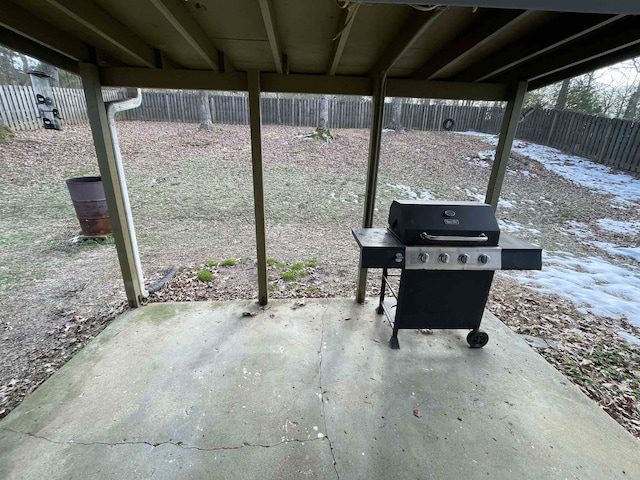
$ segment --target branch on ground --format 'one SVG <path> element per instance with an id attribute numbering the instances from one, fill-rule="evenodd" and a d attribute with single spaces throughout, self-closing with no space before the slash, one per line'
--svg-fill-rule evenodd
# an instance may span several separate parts
<path id="1" fill-rule="evenodd" d="M 328 128 L 322 128 L 318 127 L 315 131 L 309 134 L 303 135 L 302 134 L 301 138 L 307 138 L 321 140 L 325 141 L 327 143 L 331 143 L 335 138 Z"/>

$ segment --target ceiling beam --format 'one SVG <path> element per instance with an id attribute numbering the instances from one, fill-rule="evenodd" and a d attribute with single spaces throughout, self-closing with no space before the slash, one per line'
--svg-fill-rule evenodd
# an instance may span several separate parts
<path id="1" fill-rule="evenodd" d="M 412 74 L 410 78 L 421 80 L 425 80 L 432 79 L 442 69 L 459 58 L 469 53 L 469 51 L 478 46 L 485 44 L 499 35 L 508 29 L 512 28 L 516 25 L 523 19 L 529 16 L 531 12 L 510 10 L 498 12 L 485 12 L 483 17 L 470 26 L 468 32 L 444 47 L 439 53 L 432 57 L 421 67 Z"/>
<path id="2" fill-rule="evenodd" d="M 192 89 L 229 91 L 247 91 L 247 80 L 246 73 L 223 73 L 201 70 L 184 70 L 178 69 L 162 70 L 143 68 L 117 67 L 100 68 L 100 78 L 103 86 L 131 87 L 145 88 Z"/>
<path id="3" fill-rule="evenodd" d="M 266 31 L 270 47 L 277 73 L 282 75 L 283 71 L 283 56 L 273 9 L 273 6 L 271 0 L 259 0 L 259 3 Z"/>
<path id="4" fill-rule="evenodd" d="M 219 53 L 209 38 L 183 4 L 178 3 L 173 0 L 148 0 L 167 21 L 211 69 L 218 71 L 221 69 L 218 61 Z M 231 66 L 229 60 L 225 58 L 225 63 Z"/>
<path id="5" fill-rule="evenodd" d="M 389 70 L 402 56 L 438 19 L 442 15 L 442 11 L 432 12 L 420 12 L 416 11 L 404 25 L 399 29 L 399 33 L 389 45 L 378 59 L 368 74 L 372 76 L 386 74 Z"/>
<path id="6" fill-rule="evenodd" d="M 545 35 L 541 35 L 539 31 L 534 32 L 518 40 L 512 45 L 494 54 L 456 76 L 455 80 L 477 82 L 488 80 L 499 74 L 580 38 L 623 18 L 623 15 L 613 16 L 574 14 L 567 14 L 547 24 L 544 28 Z"/>
<path id="7" fill-rule="evenodd" d="M 248 87 L 246 72 L 224 73 L 196 70 L 155 70 L 146 68 L 106 67 L 100 69 L 101 85 L 112 87 L 126 87 L 215 90 L 232 91 L 247 91 Z M 279 93 L 334 94 L 369 96 L 373 94 L 373 83 L 370 77 L 260 73 L 261 91 Z M 387 95 L 397 97 L 486 100 L 491 101 L 502 101 L 508 98 L 508 89 L 506 85 L 484 83 L 480 84 L 435 81 L 429 82 L 401 79 L 387 79 Z"/>
<path id="8" fill-rule="evenodd" d="M 466 7 L 497 8 L 548 11 L 593 13 L 616 14 L 640 14 L 640 3 L 636 0 L 515 0 L 439 0 L 435 3 L 439 5 Z M 370 4 L 399 4 L 434 5 L 434 0 L 385 0 L 366 0 Z M 338 0 L 342 3 L 346 0 Z"/>
<path id="9" fill-rule="evenodd" d="M 339 22 L 339 30 L 333 40 L 334 44 L 331 59 L 327 73 L 329 75 L 335 75 L 341 59 L 350 34 L 351 29 L 355 21 L 355 17 L 359 9 L 359 4 L 351 5 L 346 8 L 343 8 Z"/>
<path id="10" fill-rule="evenodd" d="M 91 51 L 89 46 L 65 32 L 33 15 L 28 11 L 16 4 L 12 3 L 0 9 L 0 25 L 28 39 L 76 61 L 89 61 L 91 58 Z"/>
<path id="11" fill-rule="evenodd" d="M 0 25 L 0 44 L 4 45 L 9 48 L 20 52 L 54 66 L 74 73 L 79 73 L 79 63 L 75 60 L 71 58 L 30 39 L 16 33 Z"/>
<path id="12" fill-rule="evenodd" d="M 502 83 L 508 83 L 520 80 L 533 81 L 537 79 L 569 68 L 594 59 L 612 54 L 617 51 L 640 43 L 640 17 L 628 17 L 597 32 L 597 37 L 589 35 L 568 44 L 560 49 L 554 50 L 535 60 L 523 64 L 517 68 L 495 77 L 495 81 Z M 616 62 L 606 62 L 611 64 Z"/>
<path id="13" fill-rule="evenodd" d="M 508 85 L 500 84 L 480 83 L 467 83 L 443 81 L 427 81 L 389 78 L 387 81 L 386 94 L 390 97 L 422 98 L 441 99 L 458 99 L 473 100 L 496 101 L 506 101 L 508 98 L 509 90 Z"/>
<path id="14" fill-rule="evenodd" d="M 626 48 L 619 50 L 612 54 L 606 56 L 595 58 L 589 61 L 583 62 L 566 69 L 557 71 L 551 74 L 540 77 L 529 84 L 529 90 L 533 90 L 539 88 L 559 82 L 567 78 L 570 78 L 587 73 L 633 58 L 640 56 L 640 43 Z"/>
<path id="15" fill-rule="evenodd" d="M 114 52 L 116 51 L 128 58 L 130 62 L 143 66 L 154 68 L 156 55 L 151 47 L 113 18 L 104 10 L 95 3 L 84 0 L 45 0 L 50 7 L 54 8 L 76 22 L 99 36 L 109 44 Z"/>

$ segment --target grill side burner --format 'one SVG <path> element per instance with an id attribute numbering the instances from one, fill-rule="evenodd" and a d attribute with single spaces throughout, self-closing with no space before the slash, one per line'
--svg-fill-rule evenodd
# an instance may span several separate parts
<path id="1" fill-rule="evenodd" d="M 506 269 L 541 269 L 541 249 L 524 241 L 500 233 L 493 211 L 489 205 L 473 202 L 446 203 L 442 202 L 412 202 L 394 201 L 390 209 L 388 229 L 354 229 L 353 234 L 361 249 L 361 267 L 366 268 L 383 268 L 380 301 L 376 312 L 385 314 L 393 328 L 390 347 L 399 348 L 397 335 L 399 329 L 443 328 L 454 329 L 472 329 L 466 339 L 472 348 L 480 348 L 488 342 L 488 335 L 479 328 L 495 270 Z M 391 286 L 389 277 L 400 276 L 400 283 L 397 293 Z M 389 275 L 389 269 L 401 269 L 400 275 Z M 385 301 L 387 289 L 392 297 Z"/>

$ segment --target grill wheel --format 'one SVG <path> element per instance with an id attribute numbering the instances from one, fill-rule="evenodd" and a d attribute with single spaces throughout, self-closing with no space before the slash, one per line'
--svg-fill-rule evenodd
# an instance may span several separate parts
<path id="1" fill-rule="evenodd" d="M 467 341 L 471 348 L 481 348 L 485 346 L 488 342 L 489 336 L 484 330 L 480 329 L 476 329 L 469 332 L 467 336 Z"/>

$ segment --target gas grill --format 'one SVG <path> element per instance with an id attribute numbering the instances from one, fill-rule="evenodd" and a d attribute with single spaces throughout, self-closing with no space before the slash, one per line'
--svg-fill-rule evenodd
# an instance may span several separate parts
<path id="1" fill-rule="evenodd" d="M 353 229 L 353 235 L 361 248 L 361 268 L 382 268 L 382 282 L 377 313 L 385 315 L 393 329 L 389 345 L 395 349 L 399 348 L 398 329 L 471 329 L 466 339 L 471 348 L 482 348 L 488 341 L 488 334 L 479 328 L 495 270 L 526 270 L 541 269 L 541 248 L 501 233 L 491 206 L 476 202 L 424 202 L 395 200 L 390 207 L 388 229 L 371 228 Z M 399 286 L 396 292 L 389 278 L 399 276 Z M 400 274 L 389 274 L 393 269 L 401 269 Z"/>

